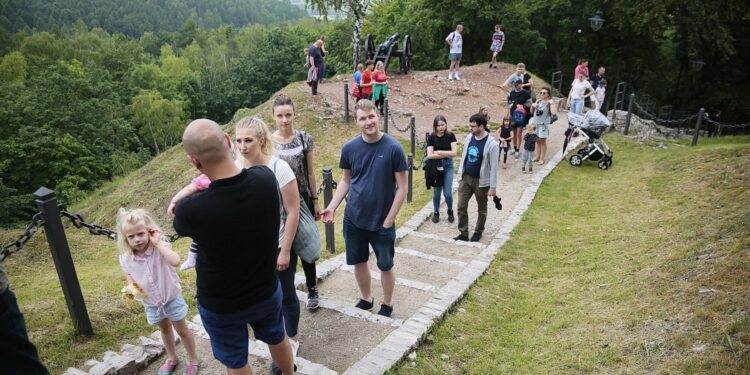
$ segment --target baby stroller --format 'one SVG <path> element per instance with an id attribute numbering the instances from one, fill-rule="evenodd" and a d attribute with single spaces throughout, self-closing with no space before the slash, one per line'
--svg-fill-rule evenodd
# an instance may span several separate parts
<path id="1" fill-rule="evenodd" d="M 572 130 L 571 133 L 576 133 L 587 138 L 588 142 L 585 146 L 578 150 L 576 154 L 572 155 L 569 160 L 571 165 L 576 166 L 580 166 L 584 160 L 598 161 L 598 167 L 603 170 L 608 169 L 612 164 L 613 152 L 608 146 L 602 137 L 603 132 L 612 124 L 600 111 L 590 110 L 583 115 L 579 115 L 571 112 L 568 113 L 568 118 L 569 124 Z"/>

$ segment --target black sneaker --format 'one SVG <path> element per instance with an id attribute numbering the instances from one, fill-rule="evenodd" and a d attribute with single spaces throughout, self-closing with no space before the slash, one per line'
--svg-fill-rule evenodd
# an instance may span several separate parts
<path id="1" fill-rule="evenodd" d="M 489 65 L 490 70 L 491 69 L 493 68 L 493 64 L 491 62 Z"/>
<path id="2" fill-rule="evenodd" d="M 380 310 L 379 310 L 377 314 L 382 316 L 389 317 L 390 317 L 393 311 L 393 306 L 389 306 L 385 304 L 381 304 Z"/>
<path id="3" fill-rule="evenodd" d="M 446 213 L 448 213 L 448 221 L 449 223 L 453 223 L 455 219 L 454 215 L 452 210 L 450 210 Z"/>
<path id="4" fill-rule="evenodd" d="M 460 234 L 452 239 L 455 239 L 453 240 L 459 241 L 457 240 L 464 241 L 469 241 L 469 239 L 468 235 Z"/>
<path id="5" fill-rule="evenodd" d="M 434 223 L 438 223 L 439 221 L 439 214 L 438 212 L 434 212 L 432 216 L 432 222 Z"/>
<path id="6" fill-rule="evenodd" d="M 370 310 L 373 308 L 374 302 L 374 298 L 373 296 L 372 301 L 366 301 L 360 298 L 358 302 L 355 306 L 357 308 L 364 310 Z"/>
<path id="7" fill-rule="evenodd" d="M 276 364 L 272 362 L 270 368 L 271 374 L 274 375 L 282 375 L 282 371 L 280 369 Z M 296 373 L 297 369 L 297 366 L 298 365 L 294 364 L 294 370 Z"/>
<path id="8" fill-rule="evenodd" d="M 309 310 L 315 310 L 319 308 L 319 295 L 316 287 L 312 287 L 308 288 L 308 298 L 307 302 L 306 307 Z"/>
<path id="9" fill-rule="evenodd" d="M 475 232 L 471 237 L 470 242 L 477 242 L 481 239 L 482 235 L 481 233 Z"/>

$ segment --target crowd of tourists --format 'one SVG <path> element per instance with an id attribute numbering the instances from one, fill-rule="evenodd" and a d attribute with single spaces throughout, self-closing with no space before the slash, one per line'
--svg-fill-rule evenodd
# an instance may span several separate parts
<path id="1" fill-rule="evenodd" d="M 361 133 L 342 145 L 339 166 L 342 175 L 330 204 L 321 208 L 316 186 L 315 141 L 311 135 L 295 127 L 296 108 L 289 95 L 277 95 L 271 107 L 275 131 L 258 117 L 246 117 L 236 122 L 231 136 L 208 118 L 192 121 L 183 132 L 182 146 L 190 162 L 201 174 L 175 194 L 167 208 L 177 234 L 193 239 L 186 260 L 182 264 L 151 214 L 142 209 L 118 210 L 116 227 L 119 262 L 128 283 L 122 292 L 143 304 L 148 323 L 159 327 L 167 357 L 157 374 L 170 375 L 179 366 L 174 333 L 180 336 L 187 356 L 184 374 L 195 375 L 200 369 L 195 340 L 186 322 L 188 307 L 182 296 L 176 267 L 183 271 L 195 268 L 198 309 L 215 358 L 226 366 L 228 374 L 251 374 L 248 364 L 248 323 L 256 339 L 268 344 L 274 374 L 292 374 L 296 369 L 294 361 L 299 344 L 300 303 L 294 278 L 298 262 L 304 272 L 307 295 L 306 309 L 318 310 L 320 303 L 315 262 L 320 256 L 320 237 L 315 220 L 333 225 L 339 205 L 347 199 L 342 219 L 347 264 L 353 266 L 360 295 L 355 307 L 369 311 L 378 305 L 371 289 L 370 248 L 374 254 L 382 288 L 377 314 L 390 318 L 394 312 L 396 218 L 406 196 L 408 164 L 400 142 L 380 130 L 384 100 L 388 94 L 388 78 L 382 61 L 367 61 L 354 72 L 355 121 Z M 509 154 L 522 161 L 522 172 L 531 173 L 535 164 L 545 164 L 549 128 L 559 108 L 549 87 L 543 87 L 536 98 L 533 79 L 519 62 L 515 71 L 502 84 L 508 89 L 507 108 L 494 134 L 489 127 L 489 108 L 483 107 L 468 119 L 469 129 L 457 166 L 453 161 L 458 155 L 457 139 L 444 115 L 436 115 L 427 144 L 425 174 L 427 187 L 433 189 L 433 222 L 440 222 L 440 204 L 444 198 L 447 222 L 452 223 L 458 218 L 456 241 L 480 241 L 485 229 L 488 200 L 492 199 L 496 208 L 502 207 L 497 193 L 498 167 L 507 168 Z M 568 100 L 571 111 L 580 113 L 588 98 L 597 110 L 603 101 L 606 84 L 603 66 L 591 77 L 586 59 L 577 65 Z M 325 36 L 321 37 L 305 49 L 305 63 L 313 97 L 325 75 Z M 461 24 L 444 39 L 449 48 L 448 80 L 461 80 L 462 28 Z M 17 328 L 11 337 L 28 356 L 16 358 L 31 373 L 46 373 L 24 331 Z M 497 58 L 505 44 L 504 28 L 497 24 L 491 39 L 492 69 L 497 68 Z M 11 316 L 21 316 L 0 267 L 0 296 L 8 301 Z M 468 204 L 472 196 L 477 201 L 478 215 L 473 231 L 469 231 Z M 457 209 L 454 214 L 452 194 L 455 168 L 459 183 Z"/>

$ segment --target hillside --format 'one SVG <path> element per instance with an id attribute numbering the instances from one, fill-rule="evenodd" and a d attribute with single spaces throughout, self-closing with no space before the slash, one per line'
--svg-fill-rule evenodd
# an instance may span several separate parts
<path id="1" fill-rule="evenodd" d="M 44 361 L 54 373 L 70 366 L 78 366 L 86 360 L 98 356 L 105 351 L 115 349 L 124 343 L 132 343 L 137 336 L 149 333 L 150 329 L 139 314 L 137 307 L 122 305 L 118 292 L 124 281 L 117 263 L 115 244 L 103 237 L 95 237 L 68 224 L 67 234 L 84 295 L 96 334 L 93 338 L 78 337 L 73 332 L 44 236 L 40 233 L 31 240 L 22 251 L 8 259 L 5 264 L 27 320 L 31 339 L 38 347 Z M 111 228 L 114 224 L 116 210 L 120 207 L 142 207 L 152 212 L 168 234 L 173 233 L 165 212 L 171 196 L 198 174 L 187 161 L 180 146 L 176 146 L 159 155 L 140 169 L 106 184 L 70 209 L 81 213 L 87 221 Z M 308 87 L 303 82 L 292 83 L 282 90 L 293 98 L 297 107 L 296 127 L 309 132 L 316 141 L 316 168 L 320 171 L 324 165 L 333 166 L 334 180 L 339 179 L 338 160 L 340 146 L 357 133 L 356 125 L 341 123 L 341 82 L 339 77 L 321 85 L 322 98 L 311 100 Z M 443 76 L 445 72 L 416 72 L 407 76 L 393 76 L 400 88 L 392 93 L 395 115 L 401 119 L 411 95 L 407 88 L 419 86 L 423 75 Z M 481 89 L 470 92 L 456 89 L 464 83 L 442 81 L 434 87 L 433 94 L 443 93 L 445 99 L 486 100 L 488 104 L 497 102 L 500 89 L 485 98 Z M 414 173 L 414 203 L 403 206 L 396 223 L 403 223 L 422 207 L 429 199 L 431 192 L 423 189 L 423 173 Z M 481 86 L 504 78 L 511 67 L 505 65 L 499 72 L 475 67 L 467 68 Z M 233 122 L 242 117 L 257 114 L 273 126 L 270 116 L 270 99 L 256 108 L 239 110 L 224 129 L 230 130 Z M 465 123 L 466 118 L 479 107 L 476 103 L 458 112 L 454 106 L 445 111 L 452 127 Z M 425 106 L 412 113 L 418 116 L 419 134 L 430 126 L 431 119 L 440 109 Z M 188 274 L 182 276 L 184 294 L 189 304 L 194 307 L 194 277 Z M 183 238 L 174 244 L 175 249 L 184 256 L 190 241 Z M 1 230 L 0 243 L 18 235 L 18 230 Z M 336 230 L 336 253 L 343 252 L 343 238 L 337 225 Z M 395 132 L 408 150 L 408 134 Z M 76 345 L 76 351 L 65 350 L 72 344 Z M 331 257 L 330 253 L 324 251 L 323 257 Z M 458 132 L 466 131 L 465 127 L 458 127 Z M 419 151 L 415 160 L 422 160 Z M 491 112 L 498 112 L 496 104 Z"/>

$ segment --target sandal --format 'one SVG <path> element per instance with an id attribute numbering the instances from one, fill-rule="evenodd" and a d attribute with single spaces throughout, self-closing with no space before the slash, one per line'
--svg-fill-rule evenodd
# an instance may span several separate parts
<path id="1" fill-rule="evenodd" d="M 192 362 L 188 362 L 188 363 L 183 374 L 184 375 L 197 375 L 199 374 L 199 370 L 201 363 L 198 361 L 194 361 Z"/>
<path id="2" fill-rule="evenodd" d="M 171 375 L 175 370 L 177 366 L 178 362 L 177 360 L 168 359 L 159 369 L 157 373 L 157 375 Z"/>

